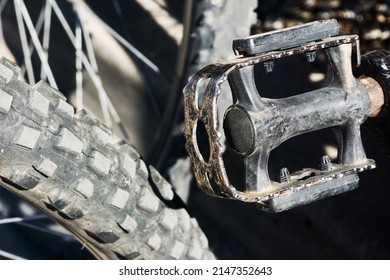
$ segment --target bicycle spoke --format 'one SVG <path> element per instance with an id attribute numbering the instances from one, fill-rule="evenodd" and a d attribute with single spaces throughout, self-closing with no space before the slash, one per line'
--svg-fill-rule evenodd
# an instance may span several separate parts
<path id="1" fill-rule="evenodd" d="M 102 84 L 101 78 L 94 72 L 93 68 L 84 53 L 82 53 L 82 61 L 84 66 L 91 78 L 94 84 L 98 91 L 103 95 L 106 100 L 109 111 L 112 116 L 122 135 L 124 139 L 130 140 L 125 128 L 121 121 L 119 116 L 109 98 Z M 53 10 L 57 16 L 69 38 L 74 47 L 75 45 L 75 36 L 72 31 L 69 25 L 60 9 L 55 0 L 53 0 Z"/>
<path id="2" fill-rule="evenodd" d="M 13 254 L 2 250 L 0 250 L 0 256 L 2 256 L 8 259 L 15 260 L 26 260 L 26 259 Z"/>
<path id="3" fill-rule="evenodd" d="M 156 132 L 156 139 L 160 139 L 154 146 L 151 155 L 160 155 L 157 157 L 151 157 L 153 164 L 158 167 L 163 164 L 165 157 L 169 150 L 170 142 L 172 138 L 170 134 L 177 121 L 177 107 L 182 99 L 181 92 L 182 83 L 184 75 L 188 74 L 185 69 L 186 69 L 187 60 L 189 49 L 189 41 L 192 17 L 193 0 L 187 0 L 184 9 L 184 17 L 182 38 L 182 42 L 180 45 L 175 68 L 175 74 L 170 91 L 173 95 L 165 107 L 164 113 L 159 127 Z M 161 5 L 160 1 L 157 2 Z"/>
<path id="4" fill-rule="evenodd" d="M 35 29 L 38 35 L 41 31 L 43 26 L 44 20 L 44 9 L 42 9 L 35 25 Z M 31 39 L 29 42 L 29 49 L 30 53 L 33 53 L 35 47 Z M 21 71 L 20 75 L 24 77 L 24 76 L 26 72 L 26 68 L 24 65 L 21 67 Z"/>
<path id="5" fill-rule="evenodd" d="M 8 1 L 9 0 L 1 0 L 0 3 L 0 38 L 1 42 L 6 42 L 4 40 L 4 38 L 2 22 L 1 14 L 4 8 Z M 1 48 L 0 50 L 0 55 L 3 56 L 3 54 L 1 52 Z M 2 43 L 4 44 L 6 43 Z"/>
<path id="6" fill-rule="evenodd" d="M 157 117 L 160 118 L 161 116 L 161 110 L 159 107 L 157 99 L 153 91 L 150 86 L 150 83 L 148 78 L 144 73 L 144 65 L 137 60 L 134 61 L 140 71 L 141 78 L 145 81 L 144 85 L 145 87 L 145 91 L 146 91 L 148 95 L 154 112 Z M 122 9 L 118 0 L 113 0 L 113 2 L 114 8 L 119 18 L 124 32 L 127 40 L 129 42 L 131 42 L 131 35 L 127 26 L 127 25 Z"/>
<path id="7" fill-rule="evenodd" d="M 39 231 L 48 234 L 57 236 L 69 241 L 75 240 L 75 238 L 70 233 L 68 234 L 52 230 L 43 228 L 32 224 L 21 222 L 17 224 L 37 231 Z"/>
<path id="8" fill-rule="evenodd" d="M 44 70 L 46 73 L 49 82 L 53 87 L 58 88 L 53 75 L 52 73 L 45 54 L 42 47 L 37 34 L 34 28 L 33 24 L 26 7 L 23 1 L 21 0 L 15 0 L 16 5 L 14 9 L 20 9 L 20 13 L 21 13 L 24 20 L 28 29 L 32 40 L 34 44 Z"/>
<path id="9" fill-rule="evenodd" d="M 135 0 L 145 11 L 149 13 L 152 18 L 155 19 L 155 23 L 159 25 L 166 33 L 171 39 L 175 41 L 177 45 L 181 45 L 180 44 L 182 40 L 183 29 L 183 25 L 173 17 L 169 13 L 166 9 L 161 9 L 161 5 L 152 0 Z"/>
<path id="10" fill-rule="evenodd" d="M 38 215 L 34 215 L 22 217 L 5 218 L 1 219 L 0 220 L 0 226 L 1 224 L 18 223 L 28 221 L 44 219 L 48 218 L 47 215 L 39 214 Z"/>
<path id="11" fill-rule="evenodd" d="M 160 70 L 159 67 L 150 60 L 136 48 L 125 39 L 118 33 L 113 29 L 99 17 L 95 14 L 95 19 L 99 21 L 106 30 L 110 34 L 136 57 L 146 65 L 162 79 L 167 82 L 167 79 Z"/>
<path id="12" fill-rule="evenodd" d="M 77 15 L 80 23 L 84 38 L 88 57 L 92 67 L 95 73 L 99 76 L 99 71 L 96 59 L 91 40 L 89 31 L 86 28 L 84 21 L 80 12 L 81 7 L 80 5 L 80 1 L 78 0 L 76 6 Z M 99 100 L 101 105 L 103 116 L 105 122 L 108 127 L 112 127 L 111 119 L 110 118 L 106 100 L 104 93 L 98 90 Z"/>
<path id="13" fill-rule="evenodd" d="M 162 8 L 166 10 L 167 10 L 167 4 L 165 0 L 153 0 L 153 2 L 154 2 Z"/>
<path id="14" fill-rule="evenodd" d="M 78 17 L 76 17 L 75 31 L 76 47 L 75 45 L 76 53 L 76 64 L 75 62 L 76 70 L 76 106 L 77 110 L 79 110 L 83 108 L 83 87 L 82 83 L 83 79 L 82 70 L 82 34 L 80 21 Z"/>
<path id="15" fill-rule="evenodd" d="M 120 21 L 120 23 L 122 26 L 123 31 L 126 37 L 127 41 L 130 41 L 131 36 L 125 19 L 122 9 L 118 0 L 113 0 L 113 5 L 116 12 Z"/>
<path id="16" fill-rule="evenodd" d="M 138 59 L 141 61 L 156 74 L 161 79 L 166 83 L 168 79 L 165 77 L 156 64 L 155 64 L 144 55 L 136 48 L 120 35 L 100 18 L 95 14 L 94 15 L 95 19 L 102 24 L 102 25 L 111 36 L 112 36 L 127 49 Z M 157 102 L 152 100 L 152 104 L 154 108 L 154 109 L 158 116 L 161 115 L 160 111 L 157 105 Z"/>
<path id="17" fill-rule="evenodd" d="M 42 47 L 47 59 L 48 59 L 49 51 L 48 53 L 49 48 L 50 38 L 51 16 L 52 12 L 52 7 L 51 2 L 50 0 L 46 0 L 44 10 L 44 29 Z M 43 68 L 41 68 L 41 80 L 45 80 L 47 76 Z M 39 31 L 36 32 L 39 34 Z"/>
<path id="18" fill-rule="evenodd" d="M 33 72 L 31 57 L 28 45 L 27 37 L 23 21 L 23 18 L 21 10 L 19 9 L 18 0 L 14 0 L 14 3 L 15 11 L 19 33 L 22 46 L 22 49 L 24 57 L 24 63 L 26 67 L 28 80 L 30 84 L 35 84 L 34 70 Z"/>
<path id="19" fill-rule="evenodd" d="M 43 214 L 38 214 L 36 215 L 26 216 L 22 217 L 18 217 L 6 218 L 0 219 L 0 225 L 13 223 L 39 231 L 49 234 L 58 236 L 64 238 L 71 240 L 69 239 L 74 239 L 72 235 L 52 230 L 47 229 L 39 226 L 28 223 L 26 222 L 40 220 L 44 219 L 48 219 L 48 216 Z"/>

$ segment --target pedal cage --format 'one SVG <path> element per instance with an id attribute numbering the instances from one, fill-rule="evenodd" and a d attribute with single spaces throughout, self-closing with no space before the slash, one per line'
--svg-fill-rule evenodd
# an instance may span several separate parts
<path id="1" fill-rule="evenodd" d="M 356 55 L 360 58 L 358 35 L 323 37 L 322 39 L 310 37 L 313 41 L 302 43 L 301 37 L 298 46 L 281 47 L 277 50 L 266 49 L 263 53 L 255 53 L 226 62 L 207 66 L 190 77 L 184 90 L 185 122 L 184 133 L 186 140 L 186 148 L 191 159 L 196 180 L 199 187 L 210 195 L 238 200 L 245 202 L 256 203 L 264 210 L 272 212 L 279 212 L 320 199 L 354 189 L 358 186 L 359 179 L 356 173 L 369 169 L 375 168 L 375 161 L 366 158 L 360 135 L 360 126 L 368 116 L 370 104 L 366 89 L 352 76 L 351 61 L 352 47 L 356 47 Z M 272 62 L 276 59 L 298 54 L 311 53 L 324 48 L 329 58 L 333 74 L 333 82 L 329 87 L 283 99 L 265 99 L 260 97 L 253 80 L 253 65 Z M 325 156 L 320 169 L 308 168 L 291 174 L 285 169 L 281 169 L 281 182 L 271 181 L 268 174 L 268 158 L 271 150 L 289 138 L 326 127 L 333 127 L 339 130 L 339 163 L 333 163 Z M 225 114 L 226 127 L 231 146 L 244 158 L 246 171 L 246 184 L 244 192 L 233 186 L 229 180 L 223 157 L 224 148 L 219 141 L 221 137 L 218 121 L 218 97 L 222 92 L 221 85 L 228 79 L 233 94 L 234 104 L 228 108 Z M 209 157 L 206 161 L 199 150 L 197 139 L 197 125 L 203 123 L 209 142 Z M 201 103 L 198 94 L 198 82 L 202 79 L 209 80 L 204 92 Z M 283 30 L 279 32 L 292 32 Z M 320 104 L 328 104 L 327 107 Z"/>

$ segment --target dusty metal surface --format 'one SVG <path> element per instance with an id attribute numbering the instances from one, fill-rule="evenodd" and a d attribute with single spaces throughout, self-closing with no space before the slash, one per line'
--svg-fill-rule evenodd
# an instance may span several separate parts
<path id="1" fill-rule="evenodd" d="M 360 137 L 360 125 L 370 113 L 370 101 L 366 88 L 352 76 L 351 59 L 352 47 L 355 47 L 357 57 L 360 58 L 358 36 L 352 35 L 326 38 L 284 50 L 272 51 L 252 57 L 242 57 L 226 63 L 210 65 L 192 76 L 184 90 L 185 102 L 185 126 L 186 148 L 190 156 L 198 186 L 204 191 L 215 196 L 230 198 L 247 202 L 259 203 L 263 209 L 274 212 L 281 211 L 325 197 L 355 188 L 358 180 L 346 182 L 344 176 L 352 174 L 375 167 L 374 161 L 367 159 Z M 266 72 L 272 71 L 272 62 L 277 59 L 293 55 L 306 53 L 309 62 L 315 59 L 314 51 L 325 48 L 331 65 L 332 83 L 326 88 L 288 98 L 275 100 L 261 98 L 253 81 L 253 73 L 250 66 L 265 62 Z M 289 174 L 287 170 L 282 171 L 280 182 L 271 181 L 268 174 L 268 159 L 270 151 L 289 138 L 326 127 L 335 127 L 339 138 L 339 164 L 329 164 L 331 168 L 311 169 L 303 169 L 302 175 L 295 173 Z M 230 182 L 223 157 L 223 147 L 219 141 L 221 134 L 219 129 L 217 104 L 218 96 L 222 93 L 221 84 L 228 79 L 232 90 L 234 103 L 225 114 L 225 133 L 232 147 L 244 158 L 246 173 L 246 186 L 238 188 Z M 197 126 L 203 124 L 208 136 L 210 154 L 208 159 L 204 159 L 197 144 Z M 197 84 L 202 79 L 209 79 L 201 105 L 199 100 Z M 284 200 L 288 195 L 296 197 L 287 203 L 279 203 L 281 199 L 274 199 L 282 196 Z"/>
<path id="2" fill-rule="evenodd" d="M 244 39 L 238 39 L 233 41 L 233 49 L 237 54 L 241 54 L 245 56 L 250 56 L 257 55 L 274 50 L 292 48 L 311 41 L 321 40 L 325 38 L 337 35 L 339 34 L 338 23 L 334 18 L 329 20 L 316 21 L 305 24 L 299 25 L 284 29 L 254 35 Z"/>

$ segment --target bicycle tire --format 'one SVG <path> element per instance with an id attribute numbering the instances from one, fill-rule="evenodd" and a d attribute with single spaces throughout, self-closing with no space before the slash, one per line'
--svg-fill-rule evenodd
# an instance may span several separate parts
<path id="1" fill-rule="evenodd" d="M 184 10 L 184 27 L 183 37 L 175 69 L 176 76 L 172 83 L 170 95 L 167 99 L 161 123 L 156 133 L 158 141 L 153 142 L 152 148 L 146 156 L 146 160 L 155 166 L 159 169 L 167 168 L 166 164 L 169 154 L 169 150 L 172 146 L 172 134 L 176 131 L 177 125 L 181 122 L 182 110 L 176 109 L 183 107 L 182 103 L 183 99 L 181 92 L 190 75 L 200 70 L 208 64 L 225 60 L 234 56 L 231 45 L 233 39 L 249 36 L 251 28 L 256 22 L 257 16 L 255 10 L 258 4 L 258 0 L 232 1 L 192 0 L 186 2 Z"/>
<path id="2" fill-rule="evenodd" d="M 238 37 L 246 35 L 246 34 L 223 36 L 222 35 L 221 29 L 229 30 L 230 34 L 237 34 L 235 24 L 229 20 L 225 20 L 230 17 L 226 15 L 237 10 L 237 4 L 234 2 L 223 1 L 197 0 L 193 4 L 193 8 L 192 12 L 193 23 L 195 27 L 191 27 L 191 34 L 197 34 L 196 38 L 192 37 L 192 41 L 190 46 L 192 57 L 188 53 L 186 58 L 190 64 L 186 66 L 189 70 L 187 70 L 187 75 L 208 63 L 208 60 L 214 57 L 213 60 L 219 60 L 226 55 L 217 56 L 220 53 L 221 39 L 217 39 L 223 37 L 228 46 L 224 48 L 224 52 L 232 53 L 230 49 L 230 38 L 226 37 Z M 241 19 L 237 19 L 233 22 L 242 22 L 241 18 L 250 19 L 251 24 L 253 23 L 255 14 L 251 8 L 257 6 L 257 0 L 251 0 L 244 3 L 246 5 L 238 5 L 241 11 L 248 11 L 253 17 L 248 17 L 242 13 L 237 14 Z M 159 152 L 152 154 L 158 154 L 157 158 L 161 163 L 161 160 L 165 161 Z M 246 32 L 249 32 L 248 24 L 244 24 L 247 28 Z M 221 14 L 225 14 L 223 21 L 220 16 Z M 227 21 L 228 25 L 224 26 Z M 240 25 L 240 29 L 244 26 Z M 182 95 L 179 93 L 180 99 Z M 204 20 L 206 17 L 208 20 Z M 167 130 L 172 130 L 172 128 Z"/>
<path id="3" fill-rule="evenodd" d="M 170 186 L 153 167 L 147 168 L 137 151 L 125 142 L 115 145 L 107 143 L 110 132 L 101 122 L 83 110 L 73 114 L 74 110 L 61 93 L 44 82 L 39 82 L 34 87 L 18 80 L 19 67 L 3 57 L 0 61 L 0 128 L 2 132 L 0 139 L 0 185 L 13 192 L 39 208 L 53 219 L 64 226 L 99 259 L 206 259 L 215 257 L 208 247 L 207 239 L 199 227 L 195 219 L 190 217 L 184 208 L 173 209 L 174 194 Z"/>

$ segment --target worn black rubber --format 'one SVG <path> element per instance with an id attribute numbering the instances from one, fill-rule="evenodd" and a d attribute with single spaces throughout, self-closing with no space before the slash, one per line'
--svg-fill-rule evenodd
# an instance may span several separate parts
<path id="1" fill-rule="evenodd" d="M 206 259 L 215 258 L 208 246 L 207 239 L 199 227 L 195 219 L 190 217 L 185 209 L 174 207 L 170 203 L 174 198 L 174 193 L 169 185 L 153 167 L 148 168 L 135 149 L 124 142 L 114 146 L 108 143 L 111 131 L 84 110 L 75 113 L 73 107 L 66 102 L 66 98 L 57 90 L 42 82 L 32 86 L 18 80 L 19 67 L 2 57 L 0 65 L 0 185 L 17 194 L 37 207 L 71 231 L 97 258 L 106 259 Z"/>

